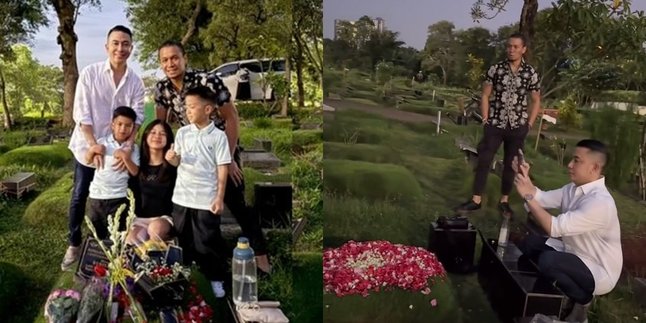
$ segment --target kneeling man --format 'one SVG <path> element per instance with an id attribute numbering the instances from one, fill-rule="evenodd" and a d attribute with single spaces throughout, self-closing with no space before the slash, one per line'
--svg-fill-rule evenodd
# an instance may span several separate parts
<path id="1" fill-rule="evenodd" d="M 524 254 L 534 260 L 540 272 L 549 279 L 554 280 L 563 293 L 575 302 L 574 308 L 565 320 L 569 322 L 587 322 L 587 311 L 594 295 L 601 295 L 611 292 L 620 277 L 623 262 L 620 237 L 620 227 L 615 202 L 605 185 L 605 179 L 602 173 L 608 158 L 607 149 L 604 144 L 596 140 L 586 139 L 577 144 L 572 160 L 568 164 L 569 175 L 572 182 L 559 189 L 548 191 L 542 191 L 534 186 L 529 177 L 529 165 L 524 162 L 518 166 L 518 159 L 514 158 L 513 167 L 517 174 L 514 181 L 517 191 L 526 200 L 526 208 L 530 211 L 538 225 L 548 234 L 549 238 L 531 235 L 518 245 Z M 559 208 L 561 213 L 554 217 L 545 210 Z"/>

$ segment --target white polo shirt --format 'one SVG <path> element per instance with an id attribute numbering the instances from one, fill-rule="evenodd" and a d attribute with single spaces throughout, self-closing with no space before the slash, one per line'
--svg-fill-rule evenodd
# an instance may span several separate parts
<path id="1" fill-rule="evenodd" d="M 104 167 L 95 171 L 94 177 L 90 185 L 89 192 L 89 197 L 95 199 L 99 199 L 103 200 L 108 199 L 122 198 L 127 196 L 128 181 L 130 176 L 127 169 L 122 171 L 115 171 L 112 166 L 115 161 L 113 154 L 115 150 L 125 148 L 123 144 L 119 144 L 111 134 L 109 137 L 104 137 L 97 140 L 97 144 L 105 145 L 106 151 L 104 158 Z M 140 159 L 139 149 L 136 144 L 127 149 L 132 149 L 131 160 L 138 166 Z"/>
<path id="2" fill-rule="evenodd" d="M 176 204 L 189 208 L 204 210 L 209 210 L 217 194 L 218 179 L 217 174 L 217 166 L 232 163 L 226 134 L 211 122 L 206 128 L 199 129 L 193 124 L 182 127 L 177 132 L 174 146 L 175 152 L 181 156 L 180 163 L 177 170 L 177 178 L 172 200 Z"/>
<path id="3" fill-rule="evenodd" d="M 579 257 L 590 270 L 594 278 L 595 284 L 594 295 L 604 295 L 613 289 L 617 282 L 621 273 L 623 260 L 620 235 L 620 227 L 615 202 L 605 185 L 605 177 L 581 186 L 570 183 L 559 189 L 545 192 L 537 189 L 535 198 L 540 205 L 545 208 L 559 208 L 562 213 L 552 219 L 550 237 L 559 238 L 563 241 L 548 239 L 547 244 L 560 251 L 572 253 Z"/>
<path id="4" fill-rule="evenodd" d="M 142 125 L 144 116 L 144 85 L 142 80 L 131 68 L 127 69 L 118 86 L 114 86 L 113 73 L 108 59 L 106 61 L 92 64 L 87 66 L 81 71 L 77 84 L 74 101 L 73 118 L 76 124 L 68 146 L 78 162 L 89 167 L 95 167 L 85 162 L 85 154 L 89 147 L 80 129 L 81 124 L 92 125 L 95 138 L 107 137 L 112 135 L 110 126 L 114 109 L 120 106 L 129 106 L 136 112 L 137 116 L 136 124 Z"/>

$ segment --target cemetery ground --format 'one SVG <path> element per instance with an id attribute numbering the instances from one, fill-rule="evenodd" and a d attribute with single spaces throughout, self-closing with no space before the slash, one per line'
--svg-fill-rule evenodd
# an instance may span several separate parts
<path id="1" fill-rule="evenodd" d="M 0 177 L 4 178 L 18 172 L 34 172 L 38 183 L 35 190 L 19 199 L 0 196 L 0 316 L 3 322 L 44 322 L 43 307 L 49 291 L 58 288 L 69 288 L 74 286 L 73 274 L 60 272 L 60 262 L 67 246 L 67 216 L 72 184 L 72 156 L 67 147 L 67 140 L 48 135 L 54 133 L 66 134 L 64 129 L 45 129 L 46 119 L 23 118 L 17 130 L 0 134 Z M 322 230 L 320 194 L 320 174 L 322 129 L 299 129 L 301 123 L 316 122 L 322 117 L 311 110 L 301 110 L 290 118 L 267 118 L 257 106 L 238 105 L 242 118 L 241 145 L 246 148 L 254 146 L 257 138 L 272 140 L 272 151 L 281 161 L 281 165 L 271 173 L 258 171 L 250 167 L 244 167 L 247 202 L 254 204 L 254 182 L 291 182 L 293 187 L 294 219 L 307 217 L 307 226 L 298 239 L 292 242 L 292 233 L 290 229 L 267 230 L 270 260 L 273 266 L 273 273 L 259 283 L 259 298 L 280 301 L 283 312 L 294 322 L 314 322 L 321 317 L 321 298 L 321 248 Z M 227 322 L 222 319 L 228 309 L 225 301 L 215 299 L 208 283 L 196 270 L 192 275 L 198 283 L 198 289 L 215 311 L 214 319 L 219 322 Z M 229 236 L 227 242 L 231 250 L 234 246 L 235 236 Z M 152 110 L 149 106 L 146 111 L 147 120 L 152 119 Z M 292 180 L 293 174 L 300 174 L 300 180 Z M 88 235 L 89 231 L 84 225 L 83 233 Z"/>
<path id="2" fill-rule="evenodd" d="M 324 201 L 325 227 L 324 248 L 337 247 L 348 241 L 387 240 L 391 242 L 423 247 L 428 247 L 429 227 L 439 216 L 453 216 L 452 208 L 471 196 L 473 170 L 456 144 L 456 139 L 476 146 L 482 135 L 480 124 L 460 126 L 445 118 L 441 125 L 446 132 L 438 135 L 432 117 L 439 111 L 456 113 L 455 98 L 466 93 L 459 89 L 438 88 L 436 94 L 448 102 L 441 108 L 426 90 L 422 95 L 415 95 L 405 80 L 392 80 L 391 96 L 403 98 L 404 103 L 395 104 L 392 100 L 383 100 L 379 86 L 368 80 L 369 76 L 354 74 L 344 79 L 327 79 L 325 104 L 335 110 L 325 113 L 324 147 L 326 156 L 324 163 Z M 366 298 L 354 295 L 340 298 L 331 294 L 324 294 L 324 317 L 329 322 L 361 321 L 362 313 L 376 309 L 385 316 L 425 322 L 457 322 L 499 322 L 474 274 L 465 275 L 449 274 L 445 282 L 435 283 L 430 296 L 398 290 L 374 293 Z M 646 264 L 644 260 L 646 210 L 643 204 L 622 192 L 611 190 L 616 202 L 621 223 L 624 269 L 619 284 L 610 294 L 595 298 L 589 316 L 590 322 L 631 322 L 643 320 L 646 315 L 646 305 L 635 278 L 646 276 Z M 536 136 L 535 131 L 526 138 L 525 158 L 532 163 L 531 173 L 536 185 L 544 189 L 558 188 L 568 182 L 567 170 L 557 162 L 557 154 L 548 140 L 540 141 L 538 151 L 533 150 Z M 482 209 L 469 216 L 470 221 L 488 238 L 497 238 L 502 218 L 496 208 L 499 196 L 500 178 L 493 173 L 489 176 Z M 511 204 L 516 213 L 512 226 L 512 235 L 526 232 L 526 219 L 520 197 L 514 192 L 511 197 Z M 565 135 L 568 146 L 564 158 L 566 164 L 576 142 L 587 135 L 583 130 Z M 475 262 L 480 257 L 481 243 L 476 238 Z M 437 299 L 437 306 L 428 305 L 431 299 Z M 496 160 L 503 159 L 501 148 Z M 350 315 L 360 319 L 349 320 Z"/>

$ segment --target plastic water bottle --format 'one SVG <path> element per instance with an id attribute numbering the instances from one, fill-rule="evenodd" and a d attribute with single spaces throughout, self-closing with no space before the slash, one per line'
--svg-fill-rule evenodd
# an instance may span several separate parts
<path id="1" fill-rule="evenodd" d="M 258 302 L 257 289 L 257 277 L 255 257 L 253 249 L 249 245 L 248 239 L 244 237 L 239 237 L 236 248 L 234 249 L 232 263 L 232 294 L 233 300 L 236 306 L 240 306 L 246 304 L 250 305 Z"/>
<path id="2" fill-rule="evenodd" d="M 499 235 L 498 242 L 498 246 L 506 247 L 509 235 L 509 221 L 510 223 L 509 217 L 503 216 L 503 223 L 502 223 Z"/>

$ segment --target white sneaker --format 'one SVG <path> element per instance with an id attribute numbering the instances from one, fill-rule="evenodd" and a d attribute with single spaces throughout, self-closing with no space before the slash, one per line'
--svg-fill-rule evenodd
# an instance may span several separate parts
<path id="1" fill-rule="evenodd" d="M 67 271 L 71 269 L 73 264 L 77 261 L 80 255 L 80 247 L 69 246 L 66 251 L 65 255 L 61 264 L 61 270 L 63 271 Z"/>
<path id="2" fill-rule="evenodd" d="M 216 298 L 223 298 L 225 295 L 225 291 L 223 285 L 223 281 L 211 281 L 211 283 L 212 289 Z"/>

